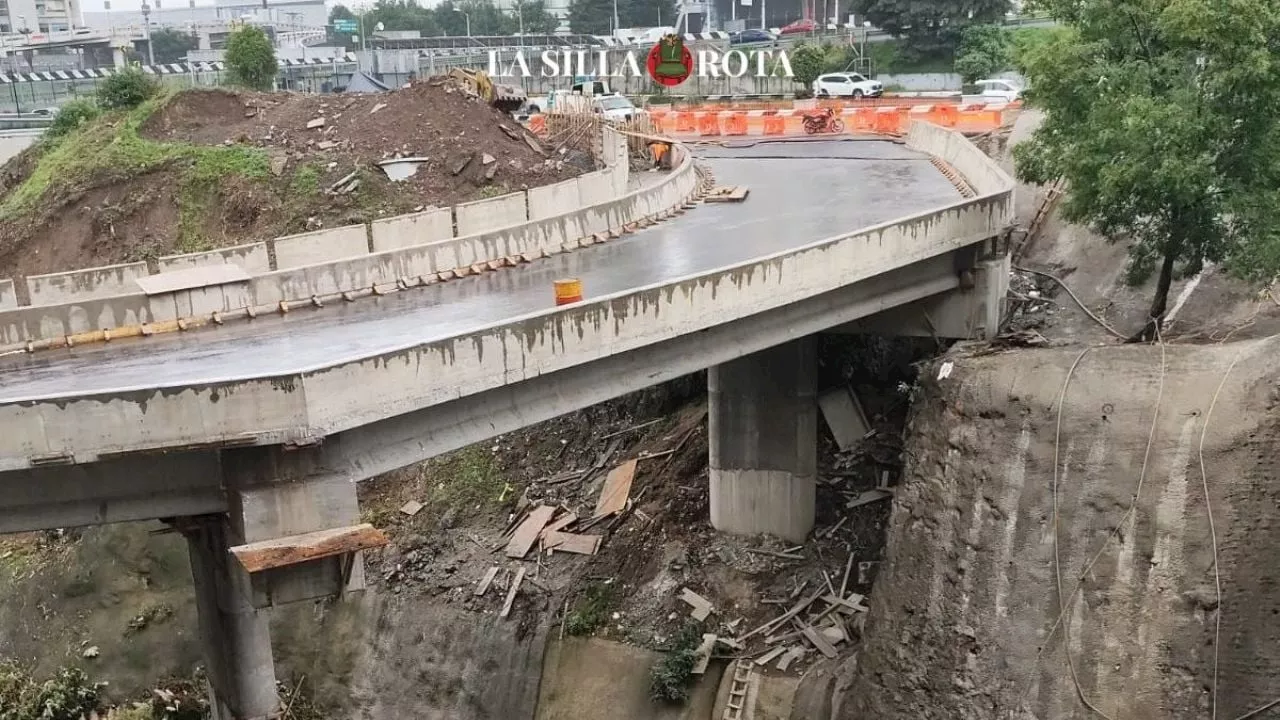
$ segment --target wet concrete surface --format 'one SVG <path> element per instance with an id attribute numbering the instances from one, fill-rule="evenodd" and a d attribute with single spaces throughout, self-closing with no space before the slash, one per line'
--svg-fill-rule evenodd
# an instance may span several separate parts
<path id="1" fill-rule="evenodd" d="M 890 221 L 959 200 L 959 192 L 923 155 L 884 140 L 837 142 L 760 143 L 747 147 L 699 147 L 696 153 L 708 160 L 718 185 L 745 184 L 751 191 L 745 203 L 706 204 L 680 217 L 604 244 L 562 254 L 526 265 L 356 302 L 227 324 L 222 327 L 0 358 L 0 403 L 133 390 L 168 388 L 286 374 L 339 364 L 471 332 L 554 309 L 553 279 L 579 277 L 589 300 L 695 276 L 792 249 L 864 227 Z"/>

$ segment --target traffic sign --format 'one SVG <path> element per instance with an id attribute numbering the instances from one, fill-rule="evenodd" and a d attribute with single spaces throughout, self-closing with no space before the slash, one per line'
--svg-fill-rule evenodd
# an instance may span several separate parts
<path id="1" fill-rule="evenodd" d="M 357 30 L 357 25 L 356 21 L 347 19 L 338 19 L 333 21 L 333 26 L 334 30 L 341 33 L 354 32 Z"/>

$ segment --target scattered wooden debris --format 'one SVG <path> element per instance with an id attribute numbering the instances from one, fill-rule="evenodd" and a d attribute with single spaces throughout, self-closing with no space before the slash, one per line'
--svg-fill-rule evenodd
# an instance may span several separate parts
<path id="1" fill-rule="evenodd" d="M 495 565 L 488 569 L 473 592 L 473 595 L 479 597 L 485 595 L 491 585 L 496 577 L 500 567 Z"/>
<path id="2" fill-rule="evenodd" d="M 779 661 L 776 666 L 779 671 L 786 671 L 791 664 L 803 656 L 806 652 L 804 648 L 799 646 L 792 646 L 786 652 Z"/>
<path id="3" fill-rule="evenodd" d="M 847 503 L 846 508 L 850 509 L 881 500 L 889 498 L 893 496 L 893 492 L 886 489 L 873 489 L 862 492 Z"/>
<path id="4" fill-rule="evenodd" d="M 577 515 L 569 510 L 543 529 L 539 537 L 545 541 L 548 535 L 558 532 L 562 530 L 577 520 Z"/>
<path id="5" fill-rule="evenodd" d="M 786 651 L 786 647 L 775 647 L 754 660 L 755 664 L 762 667 L 768 664 L 780 656 Z"/>
<path id="6" fill-rule="evenodd" d="M 811 626 L 805 626 L 801 632 L 804 636 L 813 646 L 827 658 L 835 658 L 838 654 L 835 650 L 820 633 Z"/>
<path id="7" fill-rule="evenodd" d="M 511 584 L 503 607 L 500 613 L 500 618 L 506 618 L 512 609 L 515 598 L 525 575 L 525 567 L 520 565 Z"/>
<path id="8" fill-rule="evenodd" d="M 799 601 L 790 609 L 786 613 L 738 638 L 740 641 L 744 641 L 748 638 L 752 637 L 763 632 L 769 632 L 796 616 L 824 594 L 823 588 Z"/>
<path id="9" fill-rule="evenodd" d="M 551 532 L 544 537 L 543 547 L 548 550 L 588 555 L 595 555 L 602 541 L 602 535 L 587 535 L 558 532 Z"/>
<path id="10" fill-rule="evenodd" d="M 681 593 L 681 599 L 692 607 L 691 617 L 698 622 L 705 620 L 714 610 L 714 606 L 708 600 L 687 588 L 682 588 Z"/>
<path id="11" fill-rule="evenodd" d="M 536 542 L 555 511 L 555 507 L 547 506 L 538 506 L 531 511 L 526 519 L 519 525 L 506 548 L 506 556 L 517 559 L 523 558 Z"/>
<path id="12" fill-rule="evenodd" d="M 764 555 L 791 560 L 804 560 L 803 556 L 798 554 L 787 552 L 780 552 L 761 549 L 747 548 L 743 548 L 748 553 Z"/>
<path id="13" fill-rule="evenodd" d="M 740 202 L 744 201 L 749 193 L 749 188 L 746 186 L 721 186 L 712 189 L 708 195 L 704 198 L 704 202 Z"/>
<path id="14" fill-rule="evenodd" d="M 703 634 L 701 643 L 695 652 L 698 659 L 692 671 L 693 675 L 700 675 L 704 674 L 708 666 L 717 638 L 716 634 Z"/>
<path id="15" fill-rule="evenodd" d="M 399 510 L 401 513 L 411 517 L 414 516 L 423 509 L 424 505 L 416 500 L 411 500 L 403 505 Z"/>
<path id="16" fill-rule="evenodd" d="M 621 511 L 626 507 L 638 460 L 632 459 L 616 467 L 609 474 L 602 489 L 593 517 L 602 518 Z"/>
<path id="17" fill-rule="evenodd" d="M 659 418 L 654 420 L 653 420 L 628 427 L 605 435 L 600 438 L 602 440 L 610 439 L 630 432 L 648 427 L 663 421 L 666 418 Z"/>

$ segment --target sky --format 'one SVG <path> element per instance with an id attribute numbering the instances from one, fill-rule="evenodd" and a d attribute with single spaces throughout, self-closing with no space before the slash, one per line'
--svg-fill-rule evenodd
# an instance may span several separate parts
<path id="1" fill-rule="evenodd" d="M 141 0 L 111 0 L 112 11 L 139 11 L 142 4 Z M 81 6 L 84 12 L 101 12 L 105 11 L 103 0 L 82 0 Z M 161 0 L 161 7 L 188 8 L 188 0 Z M 196 0 L 196 7 L 213 7 L 214 3 L 209 0 Z M 326 4 L 329 8 L 338 3 L 334 0 L 326 0 Z M 354 5 L 361 5 L 357 1 Z"/>

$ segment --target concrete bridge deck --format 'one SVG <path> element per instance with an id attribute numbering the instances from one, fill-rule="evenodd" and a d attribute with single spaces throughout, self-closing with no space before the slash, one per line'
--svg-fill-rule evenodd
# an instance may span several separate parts
<path id="1" fill-rule="evenodd" d="M 960 200 L 960 192 L 923 154 L 887 141 L 765 143 L 750 147 L 700 149 L 721 184 L 747 184 L 752 192 L 745 204 L 708 204 L 684 217 L 607 243 L 547 258 L 525 266 L 357 302 L 183 334 L 171 334 L 0 359 L 0 405 L 195 386 L 293 374 L 369 358 L 410 346 L 456 337 L 553 309 L 552 280 L 565 277 L 581 277 L 588 299 L 634 291 L 763 258 L 856 228 L 868 227 Z"/>

